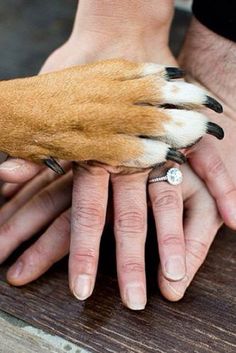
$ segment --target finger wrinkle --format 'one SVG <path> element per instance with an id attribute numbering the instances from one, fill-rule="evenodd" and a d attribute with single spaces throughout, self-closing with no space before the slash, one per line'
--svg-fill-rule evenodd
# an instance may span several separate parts
<path id="1" fill-rule="evenodd" d="M 115 226 L 117 231 L 126 232 L 133 232 L 131 233 L 144 232 L 146 229 L 146 215 L 141 211 L 124 211 L 117 214 L 116 215 L 116 222 Z"/>
<path id="2" fill-rule="evenodd" d="M 159 246 L 163 247 L 164 245 L 165 247 L 176 246 L 174 247 L 178 246 L 181 248 L 185 247 L 184 246 L 183 241 L 183 237 L 181 233 L 181 232 L 177 234 L 162 234 L 158 239 Z"/>
<path id="3" fill-rule="evenodd" d="M 144 273 L 145 269 L 145 266 L 141 258 L 140 260 L 134 261 L 132 260 L 130 263 L 127 259 L 127 262 L 120 264 L 120 269 L 122 273 L 133 273 L 137 272 Z"/>
<path id="4" fill-rule="evenodd" d="M 182 210 L 182 201 L 180 197 L 176 191 L 172 190 L 162 190 L 154 196 L 151 196 L 152 204 L 152 205 L 154 212 L 164 212 L 172 210 Z"/>

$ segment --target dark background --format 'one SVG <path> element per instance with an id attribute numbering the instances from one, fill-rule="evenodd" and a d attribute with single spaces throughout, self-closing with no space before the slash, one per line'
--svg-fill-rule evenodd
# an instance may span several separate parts
<path id="1" fill-rule="evenodd" d="M 0 0 L 0 79 L 5 79 L 36 74 L 49 54 L 67 39 L 71 31 L 78 0 Z M 182 11 L 176 11 L 174 26 L 171 37 L 171 46 L 175 53 L 177 53 L 183 38 L 186 27 L 188 25 L 190 14 Z"/>

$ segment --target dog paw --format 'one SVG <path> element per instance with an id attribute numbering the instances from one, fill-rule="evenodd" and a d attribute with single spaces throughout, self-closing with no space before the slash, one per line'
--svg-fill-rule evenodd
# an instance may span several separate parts
<path id="1" fill-rule="evenodd" d="M 209 121 L 207 117 L 198 110 L 205 106 L 218 113 L 222 113 L 222 106 L 206 92 L 197 86 L 180 80 L 185 75 L 181 69 L 163 66 L 150 63 L 142 64 L 134 63 L 123 60 L 109 60 L 88 65 L 83 65 L 65 70 L 30 78 L 10 81 L 1 83 L 2 112 L 3 128 L 1 134 L 0 148 L 5 152 L 14 156 L 37 161 L 41 160 L 48 166 L 59 173 L 63 172 L 54 158 L 77 161 L 95 161 L 114 166 L 141 168 L 148 168 L 171 159 L 178 163 L 183 163 L 187 158 L 178 150 L 192 145 L 206 134 L 211 134 L 221 140 L 224 135 L 223 130 L 217 125 Z"/>

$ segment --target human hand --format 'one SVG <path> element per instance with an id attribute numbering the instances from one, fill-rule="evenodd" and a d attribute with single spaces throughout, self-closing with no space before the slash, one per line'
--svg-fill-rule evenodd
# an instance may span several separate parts
<path id="1" fill-rule="evenodd" d="M 224 108 L 224 113 L 220 116 L 213 114 L 209 111 L 207 113 L 211 120 L 222 125 L 225 132 L 225 137 L 221 144 L 216 144 L 214 139 L 204 139 L 197 144 L 190 155 L 189 161 L 192 167 L 199 176 L 204 180 L 210 192 L 217 202 L 218 209 L 225 223 L 230 227 L 235 229 L 236 225 L 236 173 L 234 147 L 235 143 L 236 123 L 236 108 L 235 99 L 236 77 L 234 66 L 235 59 L 234 54 L 236 48 L 236 44 L 216 34 L 208 29 L 195 19 L 193 19 L 183 48 L 180 57 L 180 64 L 187 70 L 190 81 L 199 81 L 203 85 L 208 88 L 217 99 L 223 102 Z M 208 51 L 204 48 L 209 44 Z"/>
<path id="2" fill-rule="evenodd" d="M 39 240 L 20 257 L 17 263 L 8 271 L 8 279 L 12 284 L 20 285 L 36 278 L 48 268 L 51 264 L 68 251 L 69 245 L 69 229 L 70 225 L 68 221 L 69 210 L 67 208 L 70 201 L 68 192 L 62 195 L 61 188 L 69 188 L 69 176 L 52 183 L 52 176 L 49 171 L 44 171 L 23 187 L 20 191 L 18 186 L 5 185 L 3 192 L 7 195 L 14 195 L 15 191 L 19 192 L 1 211 L 0 221 L 2 225 L 1 230 L 3 237 L 1 237 L 3 250 L 1 262 L 23 241 L 45 225 L 52 222 L 48 229 Z M 112 33 L 110 39 L 104 31 L 106 39 L 102 38 L 96 41 L 96 36 L 90 34 L 90 48 L 86 47 L 88 33 L 84 33 L 80 39 L 81 47 L 79 52 L 75 48 L 77 44 L 73 38 L 51 56 L 43 68 L 43 72 L 61 69 L 65 67 L 112 56 L 122 56 L 129 59 L 142 60 L 148 59 L 143 48 L 143 44 L 139 42 L 140 38 L 134 38 L 132 33 L 129 38 L 127 31 L 119 38 L 120 48 L 115 39 L 118 32 Z M 98 253 L 98 244 L 105 216 L 106 208 L 107 188 L 109 175 L 104 169 L 92 167 L 80 173 L 76 172 L 77 181 L 75 187 L 81 179 L 82 185 L 94 192 L 95 202 L 90 198 L 87 206 L 86 194 L 84 199 L 79 190 L 74 192 L 75 200 L 79 197 L 81 201 L 76 218 L 81 215 L 82 227 L 84 222 L 84 232 L 80 238 L 84 241 L 87 237 L 87 232 L 96 233 L 98 236 L 90 239 L 92 250 L 88 249 L 83 255 L 79 254 L 71 255 L 72 259 L 81 256 L 78 267 L 74 260 L 77 269 L 70 271 L 74 276 L 89 259 L 94 262 L 90 270 L 95 272 Z M 35 175 L 38 168 L 23 161 L 9 160 L 0 167 L 0 177 L 12 182 L 24 182 Z M 158 60 L 164 64 L 165 49 L 169 52 L 167 46 L 161 45 L 161 41 L 157 39 L 160 51 Z M 141 196 L 144 204 L 146 190 L 145 182 L 142 182 Z M 26 217 L 33 221 L 27 223 L 27 227 L 20 226 Z M 17 227 L 17 237 L 8 238 L 7 234 L 14 232 Z M 140 173 L 144 181 L 147 177 L 147 173 Z M 73 243 L 71 247 L 76 252 L 77 248 Z M 81 241 L 72 236 L 76 243 Z M 135 28 L 135 36 L 139 34 Z M 144 218 L 144 228 L 147 222 Z M 37 220 L 34 214 L 38 213 Z M 70 284 L 73 288 L 73 279 Z M 58 206 L 54 207 L 54 201 Z M 89 214 L 95 211 L 95 215 Z M 128 47 L 129 53 L 125 52 Z M 100 38 L 102 33 L 98 33 Z M 83 290 L 83 285 L 79 291 Z M 147 45 L 151 48 L 148 41 Z M 88 215 L 85 214 L 88 209 Z M 81 248 L 80 252 L 85 250 Z M 73 259 L 71 262 L 73 267 Z"/>
<path id="3" fill-rule="evenodd" d="M 18 264 L 24 264 L 25 271 L 18 273 L 18 278 L 14 277 L 14 267 L 8 271 L 8 279 L 14 284 L 22 284 L 37 277 L 69 250 L 69 225 L 68 221 L 69 213 L 66 209 L 70 200 L 69 185 L 72 177 L 68 175 L 38 193 L 31 201 L 25 202 L 34 194 L 47 184 L 50 172 L 46 171 L 31 182 L 2 210 L 2 218 L 5 212 L 5 221 L 10 214 L 14 214 L 3 226 L 1 230 L 9 233 L 9 224 L 11 224 L 10 231 L 18 230 L 18 237 L 13 240 L 5 241 L 5 257 L 23 240 L 31 236 L 32 232 L 39 230 L 45 224 L 51 221 L 63 211 L 63 215 L 57 218 L 43 236 L 20 257 Z M 146 211 L 146 189 L 147 171 L 136 175 L 128 176 L 112 175 L 112 180 L 114 191 L 115 210 L 117 219 L 116 224 L 118 272 L 120 276 L 121 292 L 127 284 L 133 290 L 132 283 L 134 277 L 136 283 L 141 282 L 145 296 L 144 251 L 146 221 L 145 217 Z M 103 169 L 96 167 L 80 168 L 76 171 L 78 190 L 75 190 L 75 203 L 79 202 L 78 209 L 81 213 L 82 206 L 86 209 L 90 205 L 89 210 L 95 213 L 90 221 L 88 211 L 81 215 L 82 222 L 85 222 L 84 237 L 82 233 L 80 242 L 77 235 L 73 238 L 75 243 L 71 245 L 71 256 L 77 255 L 81 248 L 81 240 L 89 242 L 87 233 L 90 228 L 95 226 L 95 231 L 100 234 L 102 215 L 98 213 L 106 202 L 107 194 L 108 173 Z M 184 249 L 175 242 L 177 240 L 184 245 L 181 217 L 177 214 L 180 210 L 174 211 L 176 222 L 173 222 L 175 228 L 178 222 L 176 239 L 170 239 L 162 233 L 167 231 L 168 219 L 166 223 L 166 216 L 172 216 L 166 211 L 162 215 L 163 199 L 163 190 L 156 196 L 157 187 L 153 185 L 150 189 L 151 198 L 153 203 L 154 213 L 157 218 L 157 227 L 160 232 L 159 240 L 161 256 L 163 267 L 171 252 L 176 255 L 181 252 L 184 257 Z M 98 243 L 92 238 L 87 251 L 87 257 L 98 256 Z M 29 222 L 27 227 L 19 233 L 21 220 L 30 215 L 33 222 Z M 133 258 L 130 250 L 138 253 L 136 263 L 129 261 Z M 87 190 L 93 190 L 93 202 L 88 197 Z M 26 203 L 20 211 L 14 213 L 16 206 Z M 77 208 L 73 218 L 77 220 L 78 214 Z M 87 264 L 83 264 L 80 259 L 79 264 L 88 269 Z M 97 263 L 96 261 L 92 269 L 95 273 Z M 69 192 L 60 192 L 66 187 Z M 94 205 L 94 195 L 98 204 Z M 43 210 L 47 208 L 47 218 Z M 165 246 L 166 242 L 170 242 L 169 247 Z M 181 194 L 179 193 L 179 201 L 181 204 Z M 37 223 L 34 215 L 37 211 Z M 135 238 L 139 234 L 140 242 Z M 167 196 L 173 200 L 173 191 L 172 196 Z M 131 206 L 135 210 L 130 212 Z M 128 259 L 129 263 L 122 263 Z M 74 266 L 78 267 L 77 260 Z M 82 199 L 84 206 L 80 205 Z M 93 253 L 88 252 L 93 248 Z M 76 272 L 72 267 L 71 272 Z M 171 274 L 165 274 L 170 278 Z M 88 220 L 92 223 L 87 225 Z M 106 184 L 103 182 L 106 177 Z M 172 206 L 176 204 L 175 200 Z M 93 221 L 97 219 L 97 223 Z"/>
<path id="4" fill-rule="evenodd" d="M 225 134 L 224 140 L 220 144 L 215 142 L 213 138 L 204 138 L 194 147 L 189 155 L 188 161 L 195 172 L 203 181 L 206 185 L 210 194 L 214 197 L 220 215 L 228 226 L 234 229 L 236 228 L 236 220 L 235 216 L 236 212 L 236 163 L 234 150 L 236 130 L 236 116 L 235 93 L 236 75 L 234 67 L 236 44 L 220 36 L 209 30 L 195 19 L 193 19 L 187 35 L 185 43 L 180 56 L 180 64 L 188 73 L 190 81 L 199 81 L 203 85 L 208 88 L 215 97 L 223 102 L 224 109 L 224 113 L 219 116 L 207 111 L 207 114 L 212 121 L 219 123 L 224 128 Z M 171 283 L 165 280 L 160 273 L 159 277 L 163 294 L 168 298 L 174 300 L 181 298 L 191 281 L 193 276 L 203 260 L 214 237 L 214 231 L 220 223 L 214 204 L 210 204 L 210 198 L 205 202 L 204 194 L 198 192 L 194 194 L 189 199 L 189 203 L 195 200 L 198 207 L 194 213 L 196 217 L 196 222 L 188 220 L 188 211 L 187 214 L 185 233 L 186 245 L 186 260 L 187 270 L 186 277 L 182 280 L 175 283 Z M 190 229 L 191 223 L 197 225 L 192 230 Z M 188 235 L 196 234 L 195 240 Z M 208 227 L 212 224 L 212 230 Z M 199 214 L 199 219 L 197 222 L 198 212 Z"/>
<path id="5" fill-rule="evenodd" d="M 137 175 L 128 176 L 112 175 L 115 208 L 116 212 L 115 230 L 117 241 L 117 255 L 119 280 L 122 298 L 126 305 L 134 309 L 140 309 L 144 307 L 146 300 L 146 295 L 144 265 L 144 247 L 146 227 L 146 189 L 147 173 L 141 173 Z M 86 294 L 82 284 L 79 288 L 81 292 L 77 297 L 85 299 L 91 291 L 95 280 L 99 241 L 104 222 L 107 197 L 108 173 L 104 170 L 96 167 L 85 169 L 80 169 L 74 173 L 76 178 L 74 196 L 74 207 L 76 211 L 73 218 L 76 222 L 72 226 L 72 238 L 70 262 L 71 286 L 74 291 L 74 278 L 84 270 L 90 270 L 90 292 Z M 10 269 L 8 275 L 9 281 L 16 285 L 23 284 L 37 277 L 42 273 L 55 261 L 65 254 L 69 246 L 69 228 L 67 206 L 69 201 L 62 201 L 60 210 L 54 213 L 54 207 L 47 206 L 47 202 L 58 200 L 55 194 L 56 185 L 48 194 L 48 189 L 42 190 L 40 198 L 49 210 L 50 217 L 40 216 L 41 220 L 45 217 L 45 223 L 52 221 L 54 217 L 64 211 L 63 216 L 56 219 L 46 233 L 37 241 L 33 247 L 28 249 L 19 260 L 24 263 L 23 270 L 18 277 L 14 277 L 14 268 Z M 162 185 L 150 186 L 151 198 L 155 204 L 159 197 L 160 207 L 155 212 L 159 234 L 161 260 L 164 275 L 174 283 L 176 276 L 165 271 L 164 266 L 167 259 L 172 254 L 180 254 L 181 259 L 185 258 L 184 249 L 184 241 L 182 221 L 182 209 L 181 188 L 170 189 L 167 184 L 161 183 Z M 190 174 L 189 181 L 189 186 L 193 183 L 198 186 L 199 194 L 206 197 L 208 201 L 204 202 L 212 212 L 213 218 L 208 226 L 211 236 L 206 239 L 205 254 L 220 222 L 215 213 L 214 203 L 212 199 L 207 197 L 208 193 L 200 193 L 200 189 L 203 185 L 196 182 L 191 173 L 186 170 L 186 175 Z M 9 212 L 5 212 L 5 216 L 10 218 L 5 224 L 5 233 L 10 235 L 22 220 L 28 215 L 30 210 L 38 209 L 38 199 L 33 205 L 31 201 L 12 217 Z M 19 235 L 17 243 L 6 242 L 4 246 L 9 252 L 34 231 L 42 227 L 42 223 L 33 221 L 30 227 Z M 151 54 L 149 60 L 140 43 L 134 43 L 134 47 L 138 48 L 134 55 L 140 60 L 159 61 L 158 54 L 155 59 Z M 169 49 L 162 46 L 160 62 L 174 65 L 173 59 L 169 54 Z M 165 296 L 172 300 L 180 299 L 178 295 L 174 298 L 171 289 L 160 280 L 161 289 Z M 46 65 L 51 66 L 57 57 L 63 58 L 68 51 L 67 45 L 65 52 L 59 51 L 53 55 Z M 192 268 L 192 277 L 204 257 L 202 253 L 201 261 L 195 262 Z M 190 193 L 186 193 L 194 201 L 188 203 L 190 211 L 197 200 Z M 190 224 L 197 224 L 200 217 L 190 217 Z M 171 229 L 166 228 L 172 215 L 173 223 Z M 54 246 L 56 237 L 60 228 L 60 242 L 57 238 L 57 247 Z M 182 278 L 185 274 L 185 269 L 182 268 L 178 278 Z M 167 213 L 169 202 L 173 214 Z M 76 63 L 83 62 L 79 53 Z M 118 49 L 118 55 L 124 51 L 122 47 Z M 127 287 L 132 293 L 127 295 Z M 176 237 L 169 237 L 170 234 L 176 234 Z M 88 188 L 92 194 L 85 193 Z M 63 181 L 65 186 L 69 178 Z M 107 51 L 114 52 L 114 48 Z M 84 201 L 81 205 L 78 200 Z M 58 197 L 62 200 L 60 192 Z M 95 197 L 91 198 L 93 191 Z M 87 277 L 82 277 L 83 282 Z M 155 196 L 158 189 L 158 197 Z M 128 58 L 133 59 L 131 54 Z M 89 231 L 91 236 L 87 237 Z M 196 243 L 192 242 L 191 247 Z"/>
<path id="6" fill-rule="evenodd" d="M 62 196 L 61 187 L 68 188 L 69 180 L 71 179 L 65 177 L 63 181 L 60 179 L 48 186 L 51 176 L 49 172 L 44 171 L 42 174 L 36 177 L 19 192 L 14 199 L 7 204 L 1 211 L 1 221 L 2 225 L 1 230 L 4 235 L 3 244 L 4 251 L 2 255 L 2 261 L 7 257 L 14 248 L 18 246 L 21 241 L 31 236 L 33 232 L 37 232 L 44 225 L 52 221 L 63 211 L 63 216 L 59 216 L 45 234 L 20 258 L 17 266 L 18 278 L 13 278 L 14 267 L 9 272 L 8 278 L 13 283 L 17 285 L 24 283 L 37 277 L 41 272 L 46 270 L 52 264 L 52 253 L 54 261 L 59 258 L 56 249 L 50 245 L 54 243 L 56 238 L 60 256 L 68 251 L 69 244 L 65 245 L 65 238 L 68 242 L 69 226 L 66 208 L 70 200 L 69 191 Z M 81 195 L 79 190 L 74 190 L 75 198 L 75 203 L 79 198 L 79 204 L 78 211 L 82 206 L 86 209 L 92 210 L 96 214 L 92 215 L 91 227 L 95 227 L 96 232 L 102 233 L 102 228 L 98 222 L 104 221 L 97 212 L 102 208 L 104 219 L 106 210 L 104 206 L 106 202 L 108 181 L 109 175 L 105 169 L 95 167 L 91 167 L 84 169 L 80 167 L 80 173 L 75 172 L 78 181 L 74 185 L 81 184 L 78 182 L 81 178 L 82 191 L 85 195 Z M 68 51 L 70 43 L 66 43 L 68 44 L 52 55 L 45 65 L 46 70 L 53 68 L 51 63 L 56 63 L 58 58 L 59 66 L 63 57 L 64 51 Z M 97 203 L 93 208 L 86 204 L 91 205 L 92 199 L 86 200 L 90 187 L 89 183 L 96 186 L 91 185 Z M 16 226 L 18 230 L 18 236 L 7 240 L 6 234 L 14 230 Z M 22 228 L 20 224 L 27 214 L 31 222 L 27 222 L 27 227 Z M 91 239 L 91 248 L 97 247 L 94 251 L 97 258 L 98 256 L 98 243 Z M 22 262 L 27 264 L 27 268 L 25 276 L 23 272 L 19 273 L 19 267 L 22 268 Z M 141 196 L 145 199 L 141 202 L 145 203 L 146 185 L 143 181 L 143 188 Z M 56 232 L 59 228 L 64 233 L 65 237 L 58 237 Z M 81 240 L 88 239 L 87 233 L 90 228 L 86 228 Z M 84 224 L 89 220 L 85 213 L 82 217 Z M 4 190 L 5 194 L 9 193 L 9 186 L 6 185 Z M 77 249 L 76 244 L 71 246 L 71 253 Z M 143 180 L 147 178 L 147 172 L 139 173 L 143 176 Z M 79 53 L 76 63 L 80 62 L 82 54 Z M 6 165 L 15 162 L 11 160 L 3 165 L 3 170 Z M 72 219 L 77 219 L 79 211 Z M 14 188 L 11 187 L 10 193 L 14 193 Z M 44 254 L 45 260 L 42 262 L 42 254 Z M 37 218 L 33 214 L 40 213 Z M 131 177 L 127 180 L 136 180 Z M 77 271 L 72 269 L 72 274 Z M 77 236 L 74 241 L 77 243 Z M 58 67 L 54 65 L 54 70 Z M 13 175 L 12 170 L 9 175 Z M 120 48 L 119 53 L 123 51 Z M 61 252 L 61 243 L 63 247 Z M 47 259 L 50 259 L 47 265 Z M 36 195 L 31 199 L 32 195 Z M 47 210 L 46 215 L 44 209 Z M 66 224 L 63 228 L 62 224 Z M 45 222 L 43 225 L 43 218 Z M 96 264 L 94 266 L 96 270 Z"/>

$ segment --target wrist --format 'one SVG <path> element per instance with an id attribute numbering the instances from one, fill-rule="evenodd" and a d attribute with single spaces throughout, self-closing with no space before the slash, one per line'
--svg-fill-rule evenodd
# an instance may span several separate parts
<path id="1" fill-rule="evenodd" d="M 156 34 L 153 38 L 139 37 L 134 38 L 112 37 L 106 38 L 106 40 L 99 40 L 90 34 L 87 34 L 80 37 L 79 41 L 73 37 L 70 38 L 63 50 L 68 62 L 68 53 L 71 53 L 74 59 L 77 55 L 80 59 L 78 64 L 80 64 L 115 58 L 119 58 L 139 62 L 155 62 L 161 65 L 177 66 L 177 64 L 172 54 L 166 41 L 163 41 L 163 37 Z"/>
<path id="2" fill-rule="evenodd" d="M 145 41 L 146 38 L 155 38 L 159 32 L 162 39 L 162 41 L 168 43 L 168 38 L 169 30 L 173 15 L 174 8 L 173 5 L 173 0 L 132 0 L 128 1 L 124 0 L 80 0 L 72 33 L 71 38 L 74 42 L 79 41 L 82 39 L 94 37 L 95 40 L 101 42 L 108 42 L 112 39 L 113 41 L 120 40 L 133 41 Z"/>

